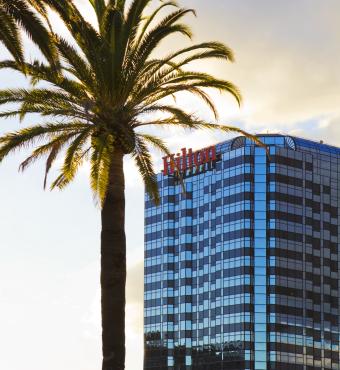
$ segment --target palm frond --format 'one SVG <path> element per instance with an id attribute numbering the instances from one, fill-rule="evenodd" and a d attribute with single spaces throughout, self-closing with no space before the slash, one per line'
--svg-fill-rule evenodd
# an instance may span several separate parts
<path id="1" fill-rule="evenodd" d="M 75 176 L 78 169 L 81 164 L 83 159 L 82 155 L 83 151 L 83 147 L 88 139 L 91 133 L 92 128 L 91 127 L 85 130 L 84 130 L 76 137 L 68 148 L 66 153 L 63 167 L 62 172 L 66 178 L 71 182 Z"/>
<path id="2" fill-rule="evenodd" d="M 167 37 L 174 34 L 181 34 L 190 38 L 192 37 L 192 33 L 189 27 L 185 24 L 175 23 L 188 13 L 195 12 L 191 9 L 183 9 L 181 8 L 171 13 L 160 21 L 153 29 L 147 32 L 145 31 L 141 40 L 135 43 L 135 35 L 129 45 L 128 51 L 128 55 L 126 59 L 125 68 L 129 73 L 129 78 L 135 79 L 141 69 L 144 65 L 147 59 L 161 42 Z"/>
<path id="3" fill-rule="evenodd" d="M 38 142 L 47 139 L 51 134 L 71 132 L 77 132 L 84 129 L 90 126 L 81 122 L 72 122 L 67 124 L 63 123 L 55 124 L 57 123 L 48 123 L 43 125 L 39 125 L 33 126 L 17 131 L 5 134 L 0 139 L 0 162 L 10 153 L 12 153 L 20 149 L 34 145 Z"/>
<path id="4" fill-rule="evenodd" d="M 173 24 L 173 25 L 158 27 L 146 34 L 143 40 L 139 46 L 137 51 L 134 55 L 132 61 L 137 65 L 133 68 L 137 71 L 142 67 L 147 59 L 157 47 L 163 40 L 171 35 L 180 34 L 185 36 L 191 39 L 192 35 L 191 29 L 187 25 L 183 24 Z M 129 67 L 131 68 L 134 65 L 130 63 Z"/>
<path id="5" fill-rule="evenodd" d="M 57 156 L 61 149 L 63 145 L 59 143 L 56 143 L 51 149 L 46 161 L 45 168 L 44 182 L 43 185 L 44 189 L 46 189 L 48 175 L 53 163 L 56 160 Z"/>
<path id="6" fill-rule="evenodd" d="M 157 181 L 157 177 L 154 170 L 153 166 L 152 157 L 149 151 L 145 142 L 141 136 L 136 136 L 136 142 L 134 150 L 132 156 L 141 175 L 143 179 L 145 186 L 145 191 L 149 194 L 150 198 L 154 200 L 155 204 L 159 204 L 160 199 Z"/>
<path id="7" fill-rule="evenodd" d="M 3 5 L 3 0 L 0 0 L 0 40 L 5 46 L 12 55 L 16 61 L 20 64 L 24 63 L 24 56 L 22 42 L 19 29 L 14 19 L 5 9 Z"/>
<path id="8" fill-rule="evenodd" d="M 139 103 L 144 102 L 145 105 L 150 105 L 164 98 L 169 96 L 173 96 L 181 92 L 187 92 L 196 94 L 196 88 L 211 88 L 220 90 L 222 92 L 227 92 L 234 96 L 240 106 L 242 101 L 242 97 L 239 90 L 235 85 L 228 81 L 215 79 L 211 81 L 204 81 L 204 80 L 187 83 L 180 83 L 169 86 L 158 88 L 148 86 L 148 88 L 139 92 L 140 96 L 138 96 L 134 99 Z"/>
<path id="9" fill-rule="evenodd" d="M 126 48 L 127 47 L 134 44 L 136 36 L 138 32 L 138 28 L 142 22 L 143 18 L 143 13 L 145 9 L 152 0 L 133 0 L 127 13 L 126 18 L 124 29 L 123 37 L 122 41 Z"/>
<path id="10" fill-rule="evenodd" d="M 109 180 L 109 173 L 113 150 L 114 152 L 114 138 L 110 135 L 100 135 L 102 136 L 92 137 L 92 153 L 90 163 L 91 161 L 91 169 L 90 180 L 91 186 L 95 199 L 98 198 L 101 203 L 105 200 L 106 193 Z"/>
<path id="11" fill-rule="evenodd" d="M 36 148 L 29 157 L 28 157 L 20 164 L 19 169 L 20 171 L 24 171 L 31 165 L 42 157 L 46 155 L 57 147 L 60 147 L 65 144 L 78 133 L 73 133 L 62 134 L 58 135 L 53 138 L 47 143 Z"/>
<path id="12" fill-rule="evenodd" d="M 159 138 L 152 135 L 146 134 L 137 135 L 144 140 L 144 141 L 160 151 L 162 154 L 166 154 L 168 156 L 172 155 L 171 154 L 168 148 L 163 140 Z M 185 183 L 183 177 L 179 168 L 178 168 L 176 163 L 174 163 L 175 170 L 176 170 L 178 175 L 178 179 L 182 188 L 183 193 L 186 193 Z M 158 200 L 156 199 L 155 203 L 157 204 Z"/>
<path id="13" fill-rule="evenodd" d="M 99 25 L 100 24 L 106 7 L 105 0 L 89 0 L 90 2 L 90 3 L 94 9 L 98 20 Z"/>
<path id="14" fill-rule="evenodd" d="M 179 122 L 190 122 L 196 120 L 196 117 L 180 108 L 169 105 L 154 104 L 154 105 L 144 108 L 141 112 L 143 114 L 157 113 L 158 112 L 166 113 L 170 114 L 172 119 L 176 119 Z M 150 124 L 148 123 L 136 123 L 135 127 L 145 126 Z"/>
<path id="15" fill-rule="evenodd" d="M 24 63 L 23 67 L 17 63 L 13 61 L 7 60 L 0 62 L 0 69 L 7 68 L 20 72 L 24 71 L 26 75 L 30 77 L 32 86 L 35 86 L 38 82 L 43 81 L 47 82 L 61 89 L 65 92 L 79 99 L 83 99 L 88 97 L 88 95 L 85 91 L 84 84 L 56 72 L 54 69 L 47 65 L 36 60 L 31 63 Z M 77 74 L 74 75 L 77 77 Z"/>
<path id="16" fill-rule="evenodd" d="M 33 41 L 39 48 L 43 54 L 52 66 L 57 67 L 59 66 L 58 54 L 57 52 L 51 35 L 39 18 L 30 8 L 25 0 L 1 0 L 1 6 L 9 16 L 10 16 L 23 28 L 26 33 Z"/>
<path id="17" fill-rule="evenodd" d="M 138 137 L 143 139 L 146 143 L 150 144 L 157 149 L 163 154 L 170 155 L 171 153 L 169 149 L 163 140 L 153 135 L 147 134 L 138 134 Z"/>
<path id="18" fill-rule="evenodd" d="M 174 59 L 192 52 L 200 51 L 199 53 L 205 52 L 212 51 L 218 55 L 231 62 L 234 62 L 234 53 L 229 47 L 222 43 L 215 41 L 205 42 L 193 45 L 179 50 L 171 54 L 164 58 L 164 61 L 170 61 Z"/>
<path id="19" fill-rule="evenodd" d="M 165 74 L 162 72 L 164 76 L 192 62 L 192 61 L 210 58 L 217 58 L 222 59 L 233 62 L 234 60 L 234 55 L 231 49 L 225 45 L 219 42 L 204 42 L 206 43 L 201 43 L 185 48 L 179 50 L 161 59 L 148 60 L 143 67 L 140 72 L 139 78 L 152 78 L 155 72 L 161 71 L 164 66 L 172 65 L 172 68 L 167 70 Z M 176 62 L 176 58 L 185 56 L 186 54 L 191 54 L 186 57 L 180 61 Z M 189 53 L 195 52 L 192 54 Z"/>
<path id="20" fill-rule="evenodd" d="M 0 104 L 3 104 L 19 102 L 45 103 L 54 104 L 61 104 L 63 103 L 68 104 L 72 103 L 77 104 L 78 100 L 73 95 L 68 94 L 61 90 L 43 89 L 29 89 L 31 90 L 23 89 L 10 89 L 6 90 L 0 90 Z"/>
<path id="21" fill-rule="evenodd" d="M 61 37 L 57 37 L 57 46 L 61 54 L 68 64 L 73 67 L 72 71 L 73 75 L 81 81 L 91 92 L 96 93 L 96 85 L 94 77 L 90 67 L 86 60 L 81 57 L 75 48 L 71 45 L 64 39 Z"/>
<path id="22" fill-rule="evenodd" d="M 98 81 L 105 87 L 106 82 L 105 75 L 105 70 L 102 69 L 106 58 L 108 60 L 108 49 L 102 42 L 102 38 L 92 26 L 92 25 L 85 20 L 72 0 L 44 0 L 44 2 L 50 6 L 54 10 L 55 10 L 62 20 L 76 42 L 86 57 Z"/>
<path id="23" fill-rule="evenodd" d="M 70 133 L 58 135 L 46 144 L 40 146 L 33 151 L 33 153 L 20 164 L 19 168 L 22 172 L 29 166 L 33 164 L 37 160 L 46 155 L 47 157 L 45 167 L 45 171 L 43 187 L 46 188 L 48 174 L 52 166 L 58 155 L 62 149 L 74 136 L 78 135 L 78 132 L 72 132 Z"/>
<path id="24" fill-rule="evenodd" d="M 114 3 L 116 8 L 123 13 L 124 13 L 125 6 L 126 0 L 108 0 L 108 4 L 110 4 L 110 2 Z"/>
<path id="25" fill-rule="evenodd" d="M 44 16 L 44 18 L 47 17 L 47 9 L 43 1 L 44 0 L 27 0 L 28 3 L 40 14 Z"/>
<path id="26" fill-rule="evenodd" d="M 262 147 L 267 148 L 267 146 L 255 135 L 253 135 L 235 126 L 212 123 L 206 122 L 197 118 L 195 115 L 191 115 L 187 114 L 178 116 L 174 115 L 173 117 L 161 120 L 157 120 L 136 124 L 136 127 L 151 126 L 159 127 L 164 126 L 175 126 L 191 130 L 200 130 L 204 129 L 212 131 L 219 131 L 227 133 L 235 133 L 240 134 L 251 140 L 258 145 Z"/>
<path id="27" fill-rule="evenodd" d="M 110 46 L 111 52 L 118 52 L 118 45 L 120 45 L 120 39 L 121 31 L 123 26 L 124 20 L 122 12 L 113 5 L 111 6 L 107 6 L 104 13 L 102 21 L 100 24 L 101 33 L 104 39 L 106 39 Z"/>
<path id="28" fill-rule="evenodd" d="M 140 32 L 139 31 L 138 40 L 136 41 L 136 45 L 140 45 L 140 44 L 144 37 L 149 27 L 158 14 L 165 8 L 168 7 L 178 7 L 178 4 L 174 1 L 167 1 L 163 3 L 158 7 L 157 7 L 151 15 L 146 18 L 143 26 Z"/>

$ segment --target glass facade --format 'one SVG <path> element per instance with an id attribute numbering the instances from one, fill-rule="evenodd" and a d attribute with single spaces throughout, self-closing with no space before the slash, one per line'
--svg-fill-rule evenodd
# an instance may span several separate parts
<path id="1" fill-rule="evenodd" d="M 175 174 L 157 175 L 162 202 L 157 207 L 146 195 L 145 202 L 145 271 L 144 316 L 145 370 L 182 369 L 240 369 L 259 370 L 280 369 L 299 370 L 340 369 L 340 287 L 340 209 L 340 149 L 298 138 L 278 135 L 261 135 L 260 139 L 268 145 L 268 151 L 241 137 L 217 145 L 214 160 L 207 163 L 197 160 L 193 168 L 189 168 L 190 159 L 185 158 L 184 183 Z"/>

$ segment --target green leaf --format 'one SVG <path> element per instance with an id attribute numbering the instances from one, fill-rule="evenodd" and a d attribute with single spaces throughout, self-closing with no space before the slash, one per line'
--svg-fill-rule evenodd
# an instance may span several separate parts
<path id="1" fill-rule="evenodd" d="M 3 1 L 0 1 L 0 40 L 5 46 L 19 64 L 24 64 L 24 55 L 22 46 L 22 42 L 20 34 L 19 29 L 14 19 L 5 9 L 3 5 Z"/>
<path id="2" fill-rule="evenodd" d="M 40 49 L 51 65 L 58 67 L 59 63 L 58 59 L 58 55 L 50 33 L 38 17 L 30 8 L 24 0 L 12 0 L 8 1 L 4 0 L 1 0 L 1 4 L 5 12 L 18 24 L 23 28 L 26 33 Z"/>

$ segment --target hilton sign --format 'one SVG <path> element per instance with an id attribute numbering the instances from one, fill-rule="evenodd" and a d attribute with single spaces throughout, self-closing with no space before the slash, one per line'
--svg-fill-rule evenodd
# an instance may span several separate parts
<path id="1" fill-rule="evenodd" d="M 163 158 L 163 167 L 164 165 L 163 174 L 166 175 L 177 175 L 182 174 L 185 178 L 188 170 L 191 174 L 198 173 L 207 167 L 204 165 L 212 165 L 218 160 L 218 156 L 216 154 L 216 146 L 212 146 L 194 152 L 190 149 L 185 148 L 181 149 L 181 153 L 172 154 Z"/>

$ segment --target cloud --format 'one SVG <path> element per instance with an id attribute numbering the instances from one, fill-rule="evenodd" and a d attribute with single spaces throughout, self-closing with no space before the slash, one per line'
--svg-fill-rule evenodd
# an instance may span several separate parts
<path id="1" fill-rule="evenodd" d="M 214 16 L 215 29 L 223 24 L 220 20 L 224 15 L 228 38 L 224 39 L 235 49 L 238 62 L 230 67 L 219 69 L 239 85 L 245 100 L 244 107 L 240 112 L 238 118 L 244 120 L 249 127 L 267 126 L 269 130 L 278 125 L 292 128 L 300 122 L 317 116 L 332 115 L 340 111 L 338 103 L 340 96 L 340 74 L 337 63 L 340 57 L 339 39 L 340 31 L 339 21 L 331 14 L 340 14 L 340 2 L 329 1 L 326 6 L 321 1 L 277 2 L 259 0 L 255 7 L 250 0 L 241 2 L 229 1 L 223 2 L 225 9 Z"/>
<path id="2" fill-rule="evenodd" d="M 320 127 L 319 125 L 319 130 L 321 134 L 319 139 L 323 139 L 326 143 L 329 143 L 336 146 L 339 146 L 340 140 L 340 116 L 338 116 L 334 118 L 327 121 L 321 122 Z"/>
<path id="3" fill-rule="evenodd" d="M 325 143 L 335 146 L 339 146 L 340 140 L 340 116 L 330 117 L 320 118 L 313 121 L 308 121 L 300 124 L 301 127 L 297 127 L 291 130 L 290 129 L 290 134 L 307 138 L 308 139 L 321 140 Z"/>
<path id="4" fill-rule="evenodd" d="M 340 71 L 338 67 L 340 56 L 340 24 L 336 15 L 340 13 L 340 2 L 331 0 L 326 3 L 316 0 L 295 2 L 260 0 L 255 5 L 253 0 L 245 0 L 241 2 L 236 0 L 216 1 L 213 6 L 202 0 L 187 0 L 184 5 L 196 8 L 198 12 L 198 18 L 191 21 L 196 36 L 195 41 L 218 39 L 226 43 L 233 48 L 236 54 L 237 63 L 227 65 L 220 62 L 202 63 L 199 67 L 234 82 L 241 88 L 244 99 L 244 106 L 239 111 L 231 98 L 214 95 L 214 99 L 222 113 L 223 121 L 241 122 L 246 128 L 252 131 L 259 130 L 294 129 L 300 122 L 317 117 L 332 116 L 340 113 L 340 107 L 338 103 L 340 99 Z M 179 42 L 172 44 L 177 47 Z"/>

